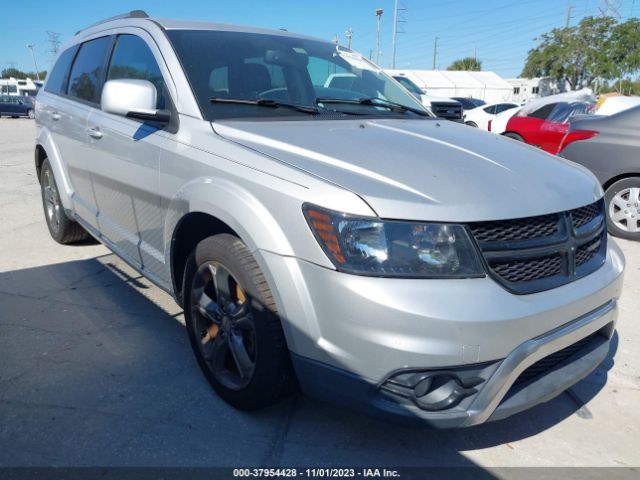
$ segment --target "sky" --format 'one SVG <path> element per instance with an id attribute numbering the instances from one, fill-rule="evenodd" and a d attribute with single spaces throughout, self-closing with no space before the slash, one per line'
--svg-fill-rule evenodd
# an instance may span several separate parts
<path id="1" fill-rule="evenodd" d="M 185 0 L 177 1 L 155 0 L 109 0 L 105 1 L 49 0 L 31 0 L 27 2 L 4 0 L 0 17 L 0 70 L 9 67 L 13 61 L 20 70 L 34 71 L 33 59 L 26 45 L 33 44 L 39 70 L 49 69 L 53 59 L 47 39 L 47 31 L 58 32 L 63 43 L 70 39 L 76 31 L 102 19 L 135 9 L 144 9 L 150 16 L 249 25 L 270 28 L 281 28 L 330 40 L 337 34 L 340 44 L 347 45 L 346 30 L 352 28 L 352 48 L 375 60 L 376 42 L 376 8 L 382 8 L 380 43 L 382 52 L 380 64 L 387 69 L 391 61 L 394 0 Z M 575 25 L 583 16 L 598 15 L 607 2 L 598 0 L 400 0 L 399 33 L 397 37 L 396 69 L 432 69 L 434 38 L 438 37 L 436 69 L 445 69 L 456 59 L 475 54 L 482 63 L 482 69 L 495 72 L 504 78 L 517 77 L 523 68 L 528 51 L 538 43 L 534 40 L 544 32 L 565 25 L 568 7 L 572 6 L 570 24 Z M 640 14 L 640 0 L 613 0 L 608 2 L 618 9 L 623 20 Z"/>

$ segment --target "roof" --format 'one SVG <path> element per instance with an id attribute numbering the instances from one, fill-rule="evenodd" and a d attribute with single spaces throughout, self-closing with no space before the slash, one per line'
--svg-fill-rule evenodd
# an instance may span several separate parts
<path id="1" fill-rule="evenodd" d="M 396 70 L 392 72 L 411 74 L 412 78 L 418 79 L 429 88 L 454 88 L 482 89 L 486 88 L 512 90 L 512 85 L 493 72 L 479 71 L 481 72 L 471 71 L 426 70 Z"/>
<path id="2" fill-rule="evenodd" d="M 137 10 L 124 14 L 102 20 L 78 31 L 77 34 L 83 33 L 85 35 L 96 29 L 110 28 L 134 25 L 138 25 L 145 22 L 150 22 L 166 30 L 206 30 L 236 32 L 264 34 L 300 38 L 314 40 L 327 41 L 314 37 L 290 32 L 284 29 L 270 29 L 248 26 L 200 21 L 190 21 L 171 19 L 149 17 L 145 12 Z"/>

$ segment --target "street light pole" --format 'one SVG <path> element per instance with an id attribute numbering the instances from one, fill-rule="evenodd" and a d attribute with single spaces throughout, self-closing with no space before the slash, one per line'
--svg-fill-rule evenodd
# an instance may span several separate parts
<path id="1" fill-rule="evenodd" d="M 33 44 L 29 44 L 28 43 L 27 48 L 31 50 L 33 60 L 35 68 L 36 77 L 39 82 L 40 80 L 38 66 L 37 66 L 35 54 L 34 50 L 34 46 Z"/>
<path id="2" fill-rule="evenodd" d="M 377 8 L 375 12 L 376 14 L 377 22 L 376 53 L 376 64 L 378 64 L 379 66 L 380 60 L 380 53 L 381 55 L 380 46 L 380 31 L 381 17 L 383 13 L 383 9 L 379 8 Z"/>

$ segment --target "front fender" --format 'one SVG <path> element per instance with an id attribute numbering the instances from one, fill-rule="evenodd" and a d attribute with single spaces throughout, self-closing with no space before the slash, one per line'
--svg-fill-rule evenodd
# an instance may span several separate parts
<path id="1" fill-rule="evenodd" d="M 194 179 L 183 186 L 169 202 L 164 231 L 164 239 L 165 245 L 169 246 L 179 222 L 186 214 L 198 212 L 210 215 L 225 223 L 237 233 L 253 254 L 259 249 L 265 249 L 281 255 L 290 256 L 294 254 L 291 244 L 280 225 L 266 207 L 252 194 L 247 190 L 228 180 L 202 177 Z M 170 265 L 170 248 L 166 248 L 165 261 Z"/>

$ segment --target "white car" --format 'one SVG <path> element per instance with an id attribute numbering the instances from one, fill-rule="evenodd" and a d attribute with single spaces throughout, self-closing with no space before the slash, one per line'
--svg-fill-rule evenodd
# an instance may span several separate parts
<path id="1" fill-rule="evenodd" d="M 518 105 L 513 103 L 494 103 L 496 104 L 484 105 L 464 112 L 464 122 L 466 125 L 486 130 L 488 130 L 489 122 L 495 119 L 497 115 L 504 111 L 518 107 Z"/>
<path id="2" fill-rule="evenodd" d="M 498 114 L 490 121 L 489 119 L 487 131 L 497 134 L 501 134 L 505 132 L 508 121 L 518 112 L 521 110 L 521 107 L 515 107 L 506 110 Z"/>

